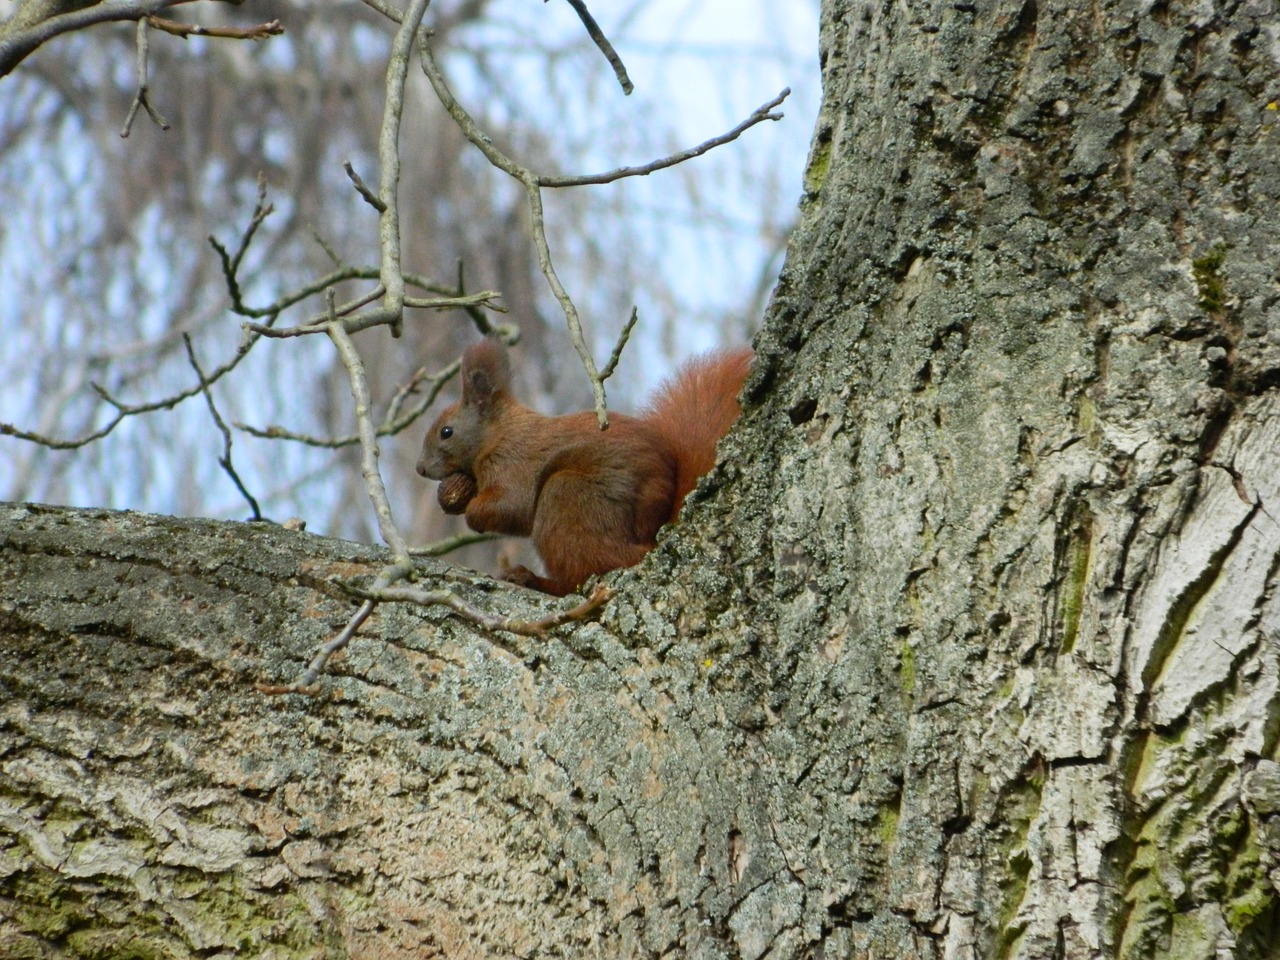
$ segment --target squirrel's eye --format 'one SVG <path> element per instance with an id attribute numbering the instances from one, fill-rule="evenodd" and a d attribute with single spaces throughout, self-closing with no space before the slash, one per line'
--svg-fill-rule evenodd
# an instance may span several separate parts
<path id="1" fill-rule="evenodd" d="M 439 435 L 442 440 L 446 440 L 452 437 L 455 429 L 451 426 L 444 426 L 440 428 Z"/>

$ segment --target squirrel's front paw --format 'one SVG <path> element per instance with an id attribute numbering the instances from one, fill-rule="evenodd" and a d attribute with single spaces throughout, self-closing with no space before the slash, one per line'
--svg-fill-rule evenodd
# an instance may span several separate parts
<path id="1" fill-rule="evenodd" d="M 535 589 L 541 589 L 540 585 L 543 579 L 523 565 L 511 567 L 505 567 L 502 571 L 502 579 L 507 582 Z"/>

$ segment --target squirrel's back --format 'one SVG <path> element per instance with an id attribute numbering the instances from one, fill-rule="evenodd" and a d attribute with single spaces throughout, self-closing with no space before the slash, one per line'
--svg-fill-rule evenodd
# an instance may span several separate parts
<path id="1" fill-rule="evenodd" d="M 695 486 L 699 478 L 714 466 L 716 445 L 737 419 L 741 408 L 738 398 L 754 357 L 753 351 L 747 348 L 709 353 L 692 359 L 657 390 L 642 417 L 657 429 L 674 455 L 678 466 L 671 520 L 677 516 L 687 495 Z"/>

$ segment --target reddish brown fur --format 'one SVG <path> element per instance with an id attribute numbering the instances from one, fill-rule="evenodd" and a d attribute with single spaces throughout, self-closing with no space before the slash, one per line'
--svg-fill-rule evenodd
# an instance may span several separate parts
<path id="1" fill-rule="evenodd" d="M 504 348 L 490 339 L 468 349 L 463 358 L 463 399 L 442 413 L 426 436 L 417 472 L 438 480 L 463 472 L 475 478 L 477 491 L 464 510 L 472 529 L 531 537 L 548 571 L 545 578 L 519 567 L 509 578 L 560 596 L 571 591 L 590 576 L 637 563 L 654 544 L 658 529 L 677 514 L 686 495 L 714 462 L 715 444 L 737 417 L 739 393 L 753 354 L 746 350 L 698 358 L 659 392 L 650 410 L 640 418 L 612 414 L 609 429 L 601 432 L 593 412 L 547 417 L 520 405 L 510 394 L 510 371 Z"/>
<path id="2" fill-rule="evenodd" d="M 663 384 L 652 399 L 643 417 L 658 429 L 677 461 L 676 494 L 669 520 L 676 519 L 687 495 L 714 465 L 717 443 L 733 425 L 740 413 L 739 396 L 754 356 L 749 348 L 741 348 L 702 355 L 688 362 L 673 379 Z"/>

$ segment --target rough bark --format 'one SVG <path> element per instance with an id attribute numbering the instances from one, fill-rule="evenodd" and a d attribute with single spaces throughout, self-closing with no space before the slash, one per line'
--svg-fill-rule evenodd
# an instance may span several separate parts
<path id="1" fill-rule="evenodd" d="M 1187 6 L 1120 2 L 863 4 L 828 0 L 821 47 L 827 95 L 811 158 L 804 216 L 762 335 L 741 426 L 725 445 L 726 465 L 597 622 L 513 646 L 435 612 L 383 607 L 316 698 L 263 699 L 249 682 L 287 679 L 349 609 L 329 580 L 373 569 L 373 551 L 255 528 L 11 506 L 0 524 L 4 607 L 0 669 L 0 952 L 17 956 L 137 956 L 1276 957 L 1280 871 L 1280 615 L 1275 591 L 1280 550 L 1280 273 L 1277 7 L 1274 2 Z M 520 612 L 536 600 L 479 582 L 465 587 L 475 601 Z"/>
<path id="2" fill-rule="evenodd" d="M 787 757 L 770 819 L 790 825 L 775 849 L 799 873 L 801 940 L 825 940 L 828 956 L 1263 956 L 1277 950 L 1275 808 L 1278 651 L 1275 569 L 1280 548 L 1275 472 L 1280 326 L 1276 4 L 991 3 L 827 6 L 822 49 L 827 96 L 814 143 L 807 210 L 760 346 L 777 392 L 740 434 L 743 480 L 760 486 L 740 530 L 743 594 L 769 598 L 760 692 L 773 713 L 753 765 Z M 841 793 L 830 770 L 858 767 L 857 787 Z M 760 472 L 745 462 L 751 442 L 765 443 Z"/>

